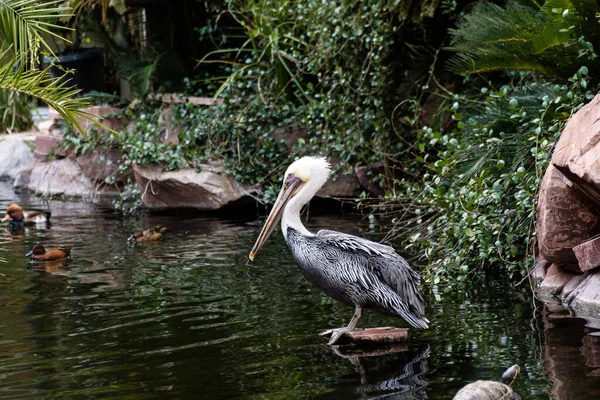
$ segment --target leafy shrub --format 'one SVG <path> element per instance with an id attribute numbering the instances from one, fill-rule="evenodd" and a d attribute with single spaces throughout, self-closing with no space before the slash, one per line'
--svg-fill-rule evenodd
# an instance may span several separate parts
<path id="1" fill-rule="evenodd" d="M 448 64 L 454 71 L 475 75 L 491 71 L 532 71 L 537 74 L 511 72 L 487 76 L 484 82 L 479 77 L 467 77 L 460 85 L 455 85 L 456 94 L 447 88 L 442 95 L 446 99 L 436 111 L 451 116 L 453 123 L 449 125 L 440 124 L 423 127 L 418 133 L 414 147 L 421 153 L 413 159 L 425 162 L 427 167 L 422 178 L 401 180 L 396 187 L 408 187 L 406 192 L 396 189 L 402 200 L 411 199 L 405 220 L 409 225 L 395 233 L 408 235 L 410 247 L 418 248 L 421 255 L 428 260 L 431 279 L 435 282 L 448 275 L 461 279 L 468 273 L 483 269 L 505 269 L 511 274 L 525 272 L 535 237 L 535 217 L 538 189 L 557 140 L 569 117 L 593 97 L 595 87 L 589 90 L 590 75 L 597 74 L 597 21 L 590 17 L 598 7 L 594 1 L 548 1 L 543 6 L 527 2 L 510 2 L 504 7 L 481 1 L 459 20 L 457 29 L 451 29 L 452 45 L 449 49 L 457 53 Z M 472 93 L 479 86 L 479 93 Z"/>
<path id="2" fill-rule="evenodd" d="M 428 260 L 432 279 L 436 282 L 446 275 L 461 277 L 482 267 L 503 266 L 511 274 L 525 272 L 535 235 L 535 215 L 539 185 L 550 160 L 555 143 L 570 116 L 582 107 L 584 103 L 593 97 L 593 92 L 587 90 L 587 67 L 583 67 L 565 84 L 553 84 L 525 73 L 515 74 L 511 82 L 497 89 L 487 85 L 482 87 L 479 95 L 455 95 L 453 104 L 448 110 L 455 122 L 454 129 L 442 131 L 427 127 L 421 128 L 417 145 L 426 153 L 437 153 L 440 157 L 428 162 L 428 172 L 417 183 L 399 182 L 409 188 L 408 196 L 414 199 L 411 212 L 413 225 L 408 236 L 411 246 L 418 246 Z"/>
<path id="3" fill-rule="evenodd" d="M 584 16 L 585 0 L 570 8 L 570 2 L 552 0 L 542 7 L 510 3 L 506 9 L 483 2 L 460 21 L 459 29 L 454 31 L 453 50 L 460 53 L 449 65 L 465 73 L 495 70 L 528 70 L 537 72 L 496 73 L 484 81 L 479 77 L 448 75 L 438 69 L 450 55 L 429 34 L 441 26 L 414 29 L 415 14 L 393 0 L 378 3 L 341 1 L 327 3 L 305 0 L 291 8 L 288 1 L 229 1 L 227 11 L 240 25 L 206 29 L 202 33 L 220 32 L 229 38 L 199 64 L 220 63 L 222 76 L 211 75 L 187 81 L 187 94 L 211 94 L 223 102 L 208 107 L 184 103 L 168 105 L 145 100 L 127 112 L 135 123 L 132 131 L 115 136 L 103 145 L 117 145 L 124 153 L 122 168 L 156 161 L 169 170 L 184 167 L 198 168 L 207 160 L 218 158 L 226 160 L 226 173 L 240 181 L 263 184 L 265 201 L 273 201 L 282 171 L 294 156 L 322 153 L 336 160 L 336 173 L 348 172 L 353 164 L 382 162 L 396 175 L 372 178 L 385 189 L 385 199 L 367 203 L 389 215 L 390 208 L 400 209 L 394 234 L 407 236 L 407 246 L 428 261 L 429 279 L 436 282 L 449 275 L 461 280 L 468 273 L 490 268 L 506 268 L 511 274 L 524 271 L 532 247 L 538 187 L 556 141 L 568 118 L 593 95 L 590 75 L 596 71 L 595 38 L 588 28 L 597 22 Z M 162 143 L 163 127 L 157 123 L 161 114 L 180 129 L 178 145 Z M 130 181 L 118 206 L 130 212 L 139 202 L 139 192 Z M 281 136 L 281 128 L 295 126 L 305 132 L 291 147 Z M 448 23 L 458 11 L 454 2 L 441 2 L 440 12 Z M 427 38 L 417 46 L 408 42 L 415 31 Z M 414 57 L 404 57 L 403 50 L 414 51 Z"/>
<path id="4" fill-rule="evenodd" d="M 135 120 L 134 130 L 114 138 L 124 152 L 123 166 L 128 168 L 135 163 L 160 162 L 169 170 L 187 166 L 195 168 L 202 162 L 212 158 L 226 159 L 226 172 L 240 181 L 263 184 L 266 202 L 272 201 L 281 173 L 292 157 L 305 154 L 325 154 L 336 161 L 337 173 L 349 172 L 354 164 L 382 161 L 402 143 L 392 132 L 390 121 L 393 105 L 385 102 L 394 73 L 392 51 L 403 23 L 399 16 L 414 19 L 414 15 L 404 10 L 394 1 L 379 3 L 342 1 L 327 3 L 305 0 L 291 8 L 288 1 L 272 1 L 267 4 L 258 1 L 228 2 L 228 11 L 240 25 L 225 29 L 210 28 L 203 33 L 230 31 L 221 49 L 206 56 L 199 67 L 219 61 L 225 75 L 221 81 L 214 75 L 189 81 L 188 94 L 215 94 L 223 103 L 207 107 L 183 103 L 172 106 L 171 123 L 180 127 L 179 145 L 164 145 L 160 139 L 162 129 L 156 122 L 165 105 L 145 100 L 129 113 Z M 276 131 L 293 125 L 305 132 L 290 148 Z M 226 20 L 219 14 L 214 23 Z M 243 36 L 239 38 L 239 27 L 243 28 Z"/>

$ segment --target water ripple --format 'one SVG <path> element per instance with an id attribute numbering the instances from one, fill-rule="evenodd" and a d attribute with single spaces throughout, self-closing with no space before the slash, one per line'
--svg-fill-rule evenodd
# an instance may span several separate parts
<path id="1" fill-rule="evenodd" d="M 73 399 L 92 398 L 147 399 L 170 398 L 373 398 L 377 397 L 447 399 L 466 381 L 475 377 L 495 378 L 505 363 L 519 362 L 527 373 L 516 384 L 523 399 L 547 399 L 548 386 L 542 361 L 543 345 L 540 341 L 540 318 L 531 307 L 531 298 L 521 298 L 512 288 L 491 286 L 471 293 L 440 289 L 437 298 L 426 292 L 427 311 L 433 327 L 427 331 L 411 331 L 411 344 L 384 356 L 362 358 L 358 364 L 351 356 L 335 354 L 317 334 L 324 329 L 346 325 L 353 311 L 333 301 L 311 286 L 298 271 L 279 233 L 275 233 L 252 264 L 246 259 L 263 221 L 220 219 L 196 214 L 142 215 L 126 220 L 104 208 L 92 205 L 52 200 L 48 204 L 53 213 L 52 225 L 15 232 L 0 228 L 0 255 L 9 262 L 0 265 L 0 370 L 0 399 Z M 72 260 L 60 265 L 42 267 L 30 264 L 24 255 L 37 242 L 53 246 L 72 247 Z M 369 235 L 368 224 L 358 217 L 310 217 L 311 231 L 319 227 Z M 161 242 L 138 245 L 127 244 L 127 238 L 135 227 L 166 226 L 166 231 Z M 43 208 L 47 205 L 35 197 L 15 195 L 9 185 L 0 182 L 0 210 L 17 201 L 27 208 Z M 364 326 L 403 325 L 403 321 L 367 312 L 361 321 Z"/>

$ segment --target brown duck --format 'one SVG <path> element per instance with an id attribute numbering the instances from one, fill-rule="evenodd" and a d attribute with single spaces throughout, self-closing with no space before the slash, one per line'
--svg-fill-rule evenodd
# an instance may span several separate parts
<path id="1" fill-rule="evenodd" d="M 37 244 L 33 248 L 30 252 L 26 254 L 27 257 L 31 256 L 31 261 L 53 261 L 57 260 L 64 259 L 70 256 L 71 248 L 53 248 L 48 250 L 47 251 L 43 245 Z"/>
<path id="2" fill-rule="evenodd" d="M 132 235 L 128 239 L 128 241 L 132 241 L 136 243 L 140 243 L 144 242 L 161 240 L 162 234 L 166 229 L 166 227 L 156 226 L 157 227 L 144 230 L 140 228 L 135 229 Z"/>
<path id="3" fill-rule="evenodd" d="M 27 225 L 32 225 L 36 223 L 47 223 L 52 213 L 48 211 L 25 211 L 17 204 L 12 204 L 7 207 L 6 216 L 1 220 L 4 222 L 10 219 L 10 227 L 21 228 Z"/>

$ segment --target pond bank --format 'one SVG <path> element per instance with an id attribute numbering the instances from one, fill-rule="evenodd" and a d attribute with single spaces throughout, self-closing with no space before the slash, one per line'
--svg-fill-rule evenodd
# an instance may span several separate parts
<path id="1" fill-rule="evenodd" d="M 63 136 L 58 126 L 62 121 L 61 117 L 51 109 L 44 113 L 48 119 L 36 122 L 37 132 L 0 137 L 0 154 L 11 155 L 3 161 L 0 157 L 0 177 L 15 179 L 15 187 L 31 190 L 44 197 L 59 196 L 93 202 L 117 199 L 126 189 L 126 183 L 132 180 L 136 184 L 145 207 L 151 210 L 189 208 L 205 211 L 213 211 L 225 208 L 254 207 L 262 192 L 260 185 L 250 185 L 225 174 L 224 159 L 213 159 L 193 167 L 181 167 L 176 170 L 166 170 L 165 165 L 150 163 L 144 165 L 134 164 L 124 175 L 119 168 L 123 154 L 117 148 L 99 149 L 80 149 L 76 151 L 63 145 Z M 371 170 L 363 166 L 356 167 L 354 175 L 340 175 L 330 180 L 317 195 L 323 198 L 355 199 L 363 191 L 377 191 L 370 178 Z M 107 106 L 95 106 L 84 111 L 95 116 L 106 126 L 117 131 L 131 131 L 133 122 L 123 119 L 123 109 Z M 162 133 L 160 140 L 165 144 L 178 144 L 181 127 L 172 125 L 169 115 L 170 110 L 167 106 L 156 121 Z M 88 135 L 92 134 L 107 137 L 111 135 L 110 131 L 98 127 L 86 120 L 80 120 L 80 124 Z M 305 134 L 292 126 L 281 130 L 279 140 L 285 142 Z M 208 105 L 211 99 L 190 97 L 185 100 L 200 107 Z M 167 104 L 175 104 L 181 102 L 180 96 L 165 96 L 160 99 Z M 19 146 L 19 151 L 13 151 L 15 146 Z"/>

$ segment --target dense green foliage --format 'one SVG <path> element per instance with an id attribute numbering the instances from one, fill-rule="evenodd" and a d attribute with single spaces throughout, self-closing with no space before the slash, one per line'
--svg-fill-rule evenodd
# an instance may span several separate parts
<path id="1" fill-rule="evenodd" d="M 383 102 L 392 71 L 388 60 L 394 39 L 393 35 L 400 25 L 397 21 L 398 11 L 394 1 L 374 3 L 341 1 L 324 4 L 312 1 L 301 2 L 292 11 L 287 2 L 273 1 L 267 5 L 257 1 L 231 1 L 229 10 L 244 29 L 247 39 L 238 47 L 224 48 L 207 56 L 204 61 L 218 56 L 221 62 L 233 61 L 234 65 L 224 70 L 229 74 L 216 93 L 225 95 L 227 113 L 233 112 L 235 124 L 224 131 L 230 131 L 227 142 L 234 142 L 245 151 L 236 154 L 242 165 L 250 166 L 254 164 L 278 165 L 287 159 L 276 152 L 265 151 L 265 146 L 272 149 L 273 132 L 278 126 L 289 125 L 295 121 L 306 131 L 309 138 L 305 143 L 298 143 L 296 152 L 321 152 L 340 159 L 344 165 L 361 161 L 373 160 L 378 152 L 386 152 L 390 139 L 389 118 Z M 264 176 L 263 171 L 248 171 L 245 177 Z"/>
<path id="2" fill-rule="evenodd" d="M 505 8 L 483 2 L 474 7 L 473 12 L 459 21 L 457 30 L 453 30 L 453 51 L 458 53 L 448 65 L 459 72 L 469 73 L 493 70 L 530 70 L 538 73 L 505 74 L 499 79 L 483 81 L 475 76 L 466 81 L 468 89 L 461 94 L 449 93 L 454 101 L 450 109 L 454 123 L 446 127 L 427 127 L 421 130 L 418 146 L 423 153 L 437 155 L 428 164 L 428 172 L 411 188 L 414 199 L 416 232 L 412 230 L 411 241 L 422 250 L 433 270 L 434 281 L 444 274 L 461 275 L 481 267 L 500 266 L 510 272 L 523 272 L 527 268 L 528 256 L 534 252 L 535 216 L 538 189 L 558 137 L 569 117 L 595 95 L 597 86 L 589 87 L 590 75 L 597 74 L 594 31 L 599 24 L 585 13 L 598 7 L 594 2 L 569 2 L 549 1 L 540 8 L 510 2 Z M 471 93 L 480 86 L 479 95 Z"/>
<path id="3" fill-rule="evenodd" d="M 449 64 L 452 69 L 461 73 L 478 73 L 499 70 L 519 70 L 534 71 L 542 74 L 565 78 L 575 73 L 582 57 L 588 58 L 599 44 L 598 40 L 597 23 L 594 18 L 600 11 L 598 4 L 592 0 L 549 0 L 542 7 L 536 3 L 510 1 L 505 7 L 483 1 L 477 4 L 470 13 L 459 20 L 457 29 L 449 30 L 453 37 L 451 49 L 457 53 Z"/>
<path id="4" fill-rule="evenodd" d="M 215 49 L 199 60 L 197 75 L 186 81 L 188 95 L 214 95 L 215 103 L 208 107 L 185 103 L 170 105 L 148 100 L 127 109 L 126 114 L 136 122 L 129 131 L 102 141 L 105 145 L 119 148 L 124 154 L 121 167 L 124 173 L 135 164 L 160 163 L 168 170 L 184 167 L 201 168 L 203 162 L 220 157 L 226 161 L 226 172 L 241 181 L 262 184 L 264 201 L 271 202 L 279 186 L 279 175 L 292 158 L 305 154 L 324 154 L 334 161 L 336 174 L 352 172 L 353 165 L 381 163 L 384 173 L 371 179 L 384 190 L 385 198 L 373 199 L 366 191 L 356 203 L 397 220 L 391 234 L 407 237 L 407 251 L 415 251 L 430 268 L 428 278 L 436 282 L 445 275 L 461 277 L 472 271 L 492 269 L 523 273 L 533 249 L 535 210 L 539 185 L 557 139 L 568 118 L 596 93 L 597 81 L 597 21 L 586 12 L 595 10 L 595 3 L 587 1 L 510 2 L 501 6 L 479 1 L 460 11 L 456 3 L 349 2 L 342 0 L 325 4 L 309 0 L 298 2 L 292 10 L 287 1 L 230 1 L 209 25 L 199 30 L 199 40 L 210 41 Z M 140 192 L 130 180 L 118 207 L 131 212 L 140 202 Z M 179 130 L 178 144 L 162 143 L 166 124 Z M 74 137 L 72 143 L 80 148 L 93 145 Z"/>
<path id="5" fill-rule="evenodd" d="M 410 210 L 414 223 L 408 231 L 410 242 L 422 250 L 437 280 L 440 274 L 462 275 L 481 267 L 501 266 L 511 272 L 522 272 L 527 266 L 527 255 L 532 254 L 537 193 L 555 144 L 568 118 L 594 95 L 585 89 L 586 69 L 582 67 L 569 84 L 553 85 L 525 74 L 514 75 L 510 83 L 496 89 L 484 85 L 479 96 L 457 95 L 451 108 L 453 119 L 458 122 L 453 129 L 441 131 L 428 127 L 421 129 L 418 143 L 426 154 L 437 149 L 439 158 L 427 164 L 428 170 L 421 181 L 410 186 L 410 182 L 404 182 L 410 189 L 410 196 L 415 199 Z"/>
<path id="6" fill-rule="evenodd" d="M 230 2 L 228 10 L 239 26 L 212 27 L 209 31 L 231 37 L 219 50 L 210 53 L 200 62 L 200 66 L 219 64 L 224 75 L 220 83 L 214 76 L 189 80 L 188 94 L 216 94 L 223 103 L 205 107 L 183 104 L 174 105 L 169 118 L 173 125 L 182 126 L 179 146 L 162 144 L 158 116 L 166 106 L 153 102 L 145 103 L 128 112 L 136 121 L 132 135 L 122 134 L 117 141 L 125 152 L 124 166 L 135 163 L 162 162 L 169 169 L 185 166 L 195 167 L 204 160 L 218 157 L 227 160 L 227 172 L 245 182 L 264 183 L 266 200 L 273 199 L 281 170 L 296 155 L 322 153 L 339 161 L 336 173 L 349 172 L 353 164 L 379 161 L 382 154 L 390 153 L 390 143 L 402 147 L 405 143 L 394 138 L 390 118 L 394 104 L 383 102 L 390 92 L 389 81 L 394 80 L 391 52 L 402 23 L 397 19 L 401 9 L 392 1 L 381 4 L 341 2 L 325 6 L 319 2 L 302 2 L 292 13 L 285 2 L 274 1 L 269 8 L 259 2 Z M 303 133 L 290 150 L 283 144 L 285 135 L 277 133 L 280 128 L 296 125 Z"/>

